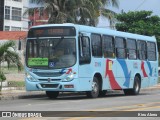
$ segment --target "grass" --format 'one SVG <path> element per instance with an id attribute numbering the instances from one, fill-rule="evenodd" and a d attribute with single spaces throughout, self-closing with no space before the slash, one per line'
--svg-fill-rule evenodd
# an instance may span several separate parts
<path id="1" fill-rule="evenodd" d="M 25 82 L 23 81 L 8 81 L 8 87 L 24 87 L 25 86 Z"/>

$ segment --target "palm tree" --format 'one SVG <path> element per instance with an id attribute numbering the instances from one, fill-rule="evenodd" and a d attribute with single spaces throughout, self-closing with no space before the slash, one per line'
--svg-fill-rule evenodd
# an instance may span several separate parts
<path id="1" fill-rule="evenodd" d="M 112 23 L 115 13 L 115 12 L 105 8 L 110 5 L 111 5 L 115 7 L 118 7 L 118 0 L 30 0 L 31 3 L 34 3 L 40 6 L 40 7 L 33 8 L 29 8 L 25 13 L 25 15 L 28 11 L 31 16 L 31 14 L 33 15 L 35 10 L 42 11 L 47 11 L 50 17 L 49 18 L 48 23 L 64 23 L 69 22 L 81 24 L 88 25 L 96 26 L 98 20 L 99 14 L 100 14 L 106 17 L 112 22 L 109 23 Z"/>
<path id="2" fill-rule="evenodd" d="M 116 7 L 114 8 L 119 8 L 119 1 L 117 0 L 102 0 L 102 4 L 101 5 L 103 6 L 100 7 L 101 15 L 107 18 L 108 18 L 108 19 L 110 23 L 111 28 L 113 28 L 114 23 L 115 25 L 116 18 L 115 17 L 116 13 L 113 11 L 109 9 L 106 8 L 110 6 Z M 106 2 L 107 7 L 105 7 L 104 5 Z"/>
<path id="3" fill-rule="evenodd" d="M 0 71 L 0 93 L 1 95 L 2 86 L 2 82 L 6 80 L 6 78 L 3 72 Z"/>
<path id="4" fill-rule="evenodd" d="M 93 3 L 88 0 L 30 0 L 31 3 L 35 3 L 41 7 L 29 8 L 25 13 L 25 15 L 28 11 L 30 15 L 33 15 L 35 10 L 42 11 L 47 11 L 50 17 L 49 18 L 48 23 L 65 23 L 67 22 L 78 23 L 79 20 L 78 19 L 79 16 L 83 14 L 81 13 L 85 14 L 85 17 L 91 18 L 92 16 L 90 11 L 92 10 L 93 10 L 92 4 Z M 88 3 L 90 4 L 87 4 Z M 90 7 L 90 10 L 89 9 Z"/>
<path id="5" fill-rule="evenodd" d="M 66 7 L 68 14 L 70 14 L 70 15 L 68 18 L 69 23 L 72 19 L 73 24 L 74 23 L 88 25 L 95 25 L 91 22 L 94 18 L 94 6 L 92 2 L 93 1 L 87 0 L 71 0 L 67 2 Z"/>
<path id="6" fill-rule="evenodd" d="M 14 49 L 15 45 L 15 42 L 11 41 L 10 41 L 0 44 L 0 84 L 1 82 L 0 87 L 0 93 L 2 89 L 2 82 L 6 80 L 6 78 L 3 72 L 2 73 L 2 69 L 1 64 L 6 61 L 8 65 L 8 69 L 9 68 L 11 63 L 16 65 L 18 68 L 18 70 L 21 70 L 22 66 L 22 64 L 20 60 L 20 58 L 18 54 L 19 53 L 16 53 Z"/>
<path id="7" fill-rule="evenodd" d="M 11 41 L 7 41 L 7 42 L 0 44 L 0 72 L 2 72 L 1 64 L 6 61 L 8 65 L 8 69 L 10 66 L 10 64 L 13 64 L 17 66 L 19 71 L 20 69 L 21 71 L 22 65 L 22 64 L 20 60 L 21 60 L 18 54 L 15 50 L 14 48 L 15 46 L 15 42 Z"/>

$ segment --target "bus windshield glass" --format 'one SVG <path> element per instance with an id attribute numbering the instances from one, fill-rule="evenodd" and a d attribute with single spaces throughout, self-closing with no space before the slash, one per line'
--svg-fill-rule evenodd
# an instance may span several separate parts
<path id="1" fill-rule="evenodd" d="M 36 38 L 38 39 L 28 39 L 27 43 L 26 60 L 26 64 L 28 67 L 35 68 L 54 69 L 65 68 L 73 66 L 76 62 L 76 46 L 75 39 L 73 38 L 48 38 L 42 39 Z"/>

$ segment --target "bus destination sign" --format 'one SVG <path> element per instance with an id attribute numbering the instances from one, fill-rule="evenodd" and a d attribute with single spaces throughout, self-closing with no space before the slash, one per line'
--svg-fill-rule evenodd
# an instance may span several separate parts
<path id="1" fill-rule="evenodd" d="M 28 36 L 29 38 L 34 37 L 47 37 L 62 36 L 75 36 L 76 34 L 75 28 L 73 27 L 43 27 L 39 28 L 33 28 L 29 30 Z"/>

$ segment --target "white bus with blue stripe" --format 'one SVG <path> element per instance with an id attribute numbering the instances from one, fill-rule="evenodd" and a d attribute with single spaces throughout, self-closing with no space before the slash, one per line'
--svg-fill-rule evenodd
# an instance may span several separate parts
<path id="1" fill-rule="evenodd" d="M 46 91 L 47 96 L 50 98 L 55 98 L 59 96 L 59 92 L 86 92 L 87 97 L 95 98 L 99 96 L 104 96 L 108 90 L 123 90 L 126 95 L 135 95 L 139 94 L 141 88 L 145 88 L 157 84 L 158 80 L 158 53 L 156 39 L 157 38 L 153 37 L 145 36 L 101 28 L 80 25 L 70 24 L 49 24 L 47 25 L 42 25 L 33 27 L 29 30 L 27 39 L 26 48 L 25 68 L 26 74 L 25 78 L 26 88 L 27 91 Z"/>

